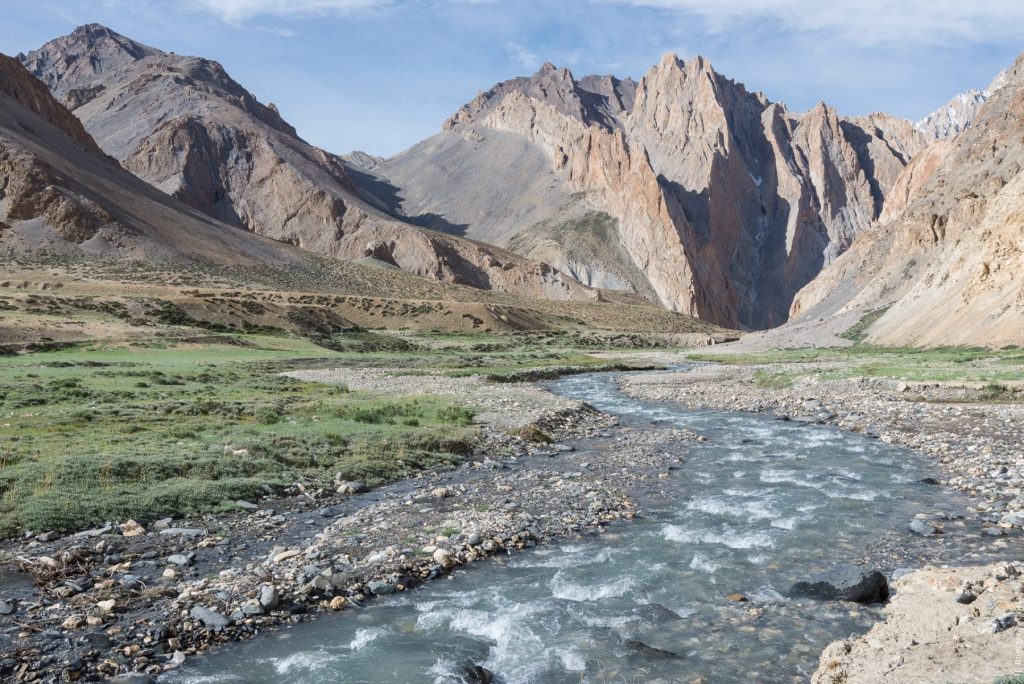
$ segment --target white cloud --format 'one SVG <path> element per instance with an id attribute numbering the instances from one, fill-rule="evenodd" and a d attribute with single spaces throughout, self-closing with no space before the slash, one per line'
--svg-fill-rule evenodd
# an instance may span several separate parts
<path id="1" fill-rule="evenodd" d="M 940 45 L 951 42 L 981 43 L 999 39 L 1016 39 L 1024 36 L 1024 3 L 1020 0 L 597 0 L 607 2 L 672 10 L 703 19 L 709 30 L 719 33 L 738 30 L 744 26 L 770 28 L 773 24 L 781 30 L 819 35 L 823 40 L 840 39 L 849 44 L 865 47 L 878 46 Z"/>
<path id="2" fill-rule="evenodd" d="M 286 16 L 343 14 L 391 4 L 391 0 L 186 0 L 186 4 L 213 13 L 228 22 L 239 22 L 259 15 Z"/>
<path id="3" fill-rule="evenodd" d="M 511 58 L 515 60 L 526 69 L 535 70 L 542 64 L 542 59 L 535 53 L 517 42 L 510 41 L 505 44 L 506 50 Z"/>

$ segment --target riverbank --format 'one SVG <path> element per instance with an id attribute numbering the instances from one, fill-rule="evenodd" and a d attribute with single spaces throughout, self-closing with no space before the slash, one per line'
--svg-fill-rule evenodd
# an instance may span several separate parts
<path id="1" fill-rule="evenodd" d="M 1000 563 L 986 566 L 959 568 L 925 568 L 896 580 L 894 596 L 885 608 L 885 619 L 859 638 L 835 641 L 822 652 L 819 666 L 812 679 L 812 684 L 871 684 L 883 681 L 895 684 L 916 684 L 920 682 L 978 682 L 1012 684 L 1023 680 L 1016 673 L 1024 672 L 1024 637 L 1017 623 L 1024 610 L 1024 591 L 1021 580 L 1022 563 Z"/>

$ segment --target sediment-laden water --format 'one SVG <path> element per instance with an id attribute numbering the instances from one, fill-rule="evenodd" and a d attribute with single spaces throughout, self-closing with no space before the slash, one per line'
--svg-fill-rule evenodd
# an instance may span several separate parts
<path id="1" fill-rule="evenodd" d="M 611 375 L 588 375 L 559 380 L 549 387 L 619 416 L 624 427 L 680 425 L 707 436 L 709 441 L 664 444 L 665 450 L 678 450 L 687 459 L 664 483 L 672 494 L 633 523 L 619 524 L 603 535 L 553 545 L 482 563 L 415 590 L 229 647 L 190 662 L 166 680 L 196 682 L 456 682 L 468 663 L 482 665 L 506 682 L 719 681 L 806 681 L 827 642 L 867 629 L 878 616 L 877 610 L 855 605 L 785 599 L 790 584 L 800 576 L 842 563 L 868 560 L 889 572 L 927 562 L 970 561 L 1021 555 L 1019 538 L 996 542 L 979 534 L 980 526 L 965 515 L 967 502 L 956 494 L 919 481 L 933 474 L 930 463 L 911 452 L 831 428 L 800 426 L 751 415 L 691 410 L 630 399 L 618 391 Z M 926 539 L 911 534 L 907 524 L 919 511 L 946 518 L 944 536 Z M 729 600 L 732 594 L 742 594 L 748 601 Z"/>

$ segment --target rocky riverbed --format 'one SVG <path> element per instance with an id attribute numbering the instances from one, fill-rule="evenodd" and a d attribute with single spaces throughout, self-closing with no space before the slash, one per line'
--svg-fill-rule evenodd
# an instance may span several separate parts
<path id="1" fill-rule="evenodd" d="M 833 425 L 927 454 L 939 464 L 944 475 L 938 483 L 957 489 L 978 500 L 977 509 L 988 523 L 988 533 L 997 537 L 1009 528 L 1024 526 L 1024 402 L 1004 403 L 978 400 L 979 388 L 959 384 L 898 381 L 886 378 L 854 378 L 831 380 L 797 379 L 787 388 L 764 388 L 755 379 L 756 373 L 769 376 L 793 370 L 787 363 L 746 366 L 704 364 L 684 371 L 622 376 L 620 384 L 624 392 L 636 398 L 671 402 L 688 407 L 760 413 L 799 423 Z M 840 363 L 830 370 L 842 369 Z"/>
<path id="2" fill-rule="evenodd" d="M 627 395 L 642 399 L 673 402 L 688 407 L 755 412 L 774 416 L 780 420 L 840 427 L 922 452 L 937 461 L 943 475 L 937 482 L 972 496 L 986 536 L 999 538 L 1024 525 L 1024 404 L 984 400 L 982 383 L 907 382 L 884 378 L 798 379 L 788 388 L 760 387 L 755 376 L 767 377 L 793 370 L 786 364 L 747 366 L 705 364 L 685 371 L 621 377 L 620 386 Z M 1024 671 L 1024 633 L 1018 617 L 1024 612 L 1024 591 L 1021 576 L 1024 563 L 920 569 L 896 580 L 893 600 L 886 605 L 884 619 L 861 638 L 836 641 L 825 650 L 813 681 L 820 684 L 929 681 L 986 682 Z M 923 512 L 908 524 L 920 536 L 938 538 L 946 523 Z"/>
<path id="3" fill-rule="evenodd" d="M 192 519 L 118 522 L 70 536 L 44 532 L 1 547 L 9 568 L 0 580 L 0 678 L 11 681 L 88 681 L 111 677 L 116 681 L 141 681 L 177 667 L 209 646 L 245 638 L 328 611 L 344 610 L 378 596 L 404 591 L 478 559 L 531 547 L 550 539 L 595 534 L 611 521 L 635 517 L 637 498 L 654 491 L 680 459 L 656 448 L 668 440 L 700 439 L 681 428 L 639 433 L 617 427 L 616 420 L 579 401 L 565 400 L 532 385 L 486 385 L 476 378 L 396 378 L 374 371 L 317 372 L 319 380 L 403 392 L 405 383 L 415 382 L 417 390 L 460 396 L 485 410 L 478 453 L 454 471 L 432 472 L 370 492 L 359 482 L 337 482 L 335 491 L 307 491 L 296 483 L 289 497 L 237 503 L 238 513 Z M 553 444 L 538 444 L 508 434 L 508 428 L 525 425 L 555 439 Z M 581 439 L 589 446 L 585 457 L 572 443 Z"/>

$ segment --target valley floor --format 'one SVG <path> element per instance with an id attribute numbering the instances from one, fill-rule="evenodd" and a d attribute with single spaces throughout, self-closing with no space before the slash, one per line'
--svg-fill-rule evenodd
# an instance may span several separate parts
<path id="1" fill-rule="evenodd" d="M 598 533 L 611 521 L 632 518 L 678 463 L 654 446 L 663 441 L 700 439 L 684 429 L 629 431 L 586 405 L 557 397 L 532 384 L 503 382 L 623 366 L 647 367 L 691 360 L 693 353 L 576 348 L 558 336 L 493 337 L 421 336 L 408 348 L 384 336 L 363 336 L 358 351 L 335 351 L 311 364 L 306 343 L 232 334 L 245 344 L 211 338 L 170 344 L 170 348 L 76 348 L 12 357 L 6 368 L 7 401 L 31 399 L 51 385 L 65 403 L 6 408 L 26 443 L 59 439 L 61 419 L 78 432 L 125 423 L 111 412 L 112 376 L 135 372 L 142 383 L 117 401 L 137 404 L 133 417 L 160 435 L 180 425 L 175 453 L 215 447 L 241 429 L 266 439 L 279 430 L 321 438 L 313 450 L 328 463 L 268 460 L 246 480 L 248 498 L 220 508 L 195 501 L 191 514 L 146 514 L 169 504 L 158 495 L 137 501 L 140 521 L 63 536 L 32 524 L 35 533 L 0 546 L 3 559 L 23 572 L 0 574 L 0 674 L 19 682 L 138 672 L 155 675 L 210 647 L 417 585 L 473 561 L 559 537 Z M 940 461 L 946 483 L 975 497 L 988 543 L 997 549 L 1008 531 L 1024 524 L 1024 409 L 1019 384 L 1024 378 L 1024 353 L 965 350 L 918 352 L 848 348 L 725 357 L 695 369 L 623 376 L 622 387 L 635 397 L 729 410 L 769 412 L 792 421 L 833 424 L 926 452 Z M 951 654 L 973 659 L 972 640 L 988 644 L 994 612 L 1017 610 L 1021 582 L 1005 578 L 960 619 L 955 650 L 938 639 L 921 647 L 940 650 L 939 656 L 905 662 L 933 663 L 940 682 Z M 857 660 L 878 657 L 869 636 L 848 646 L 830 647 L 822 661 L 821 681 L 873 681 Z M 477 432 L 471 453 L 419 448 L 408 437 L 446 435 L 445 420 Z M 212 417 L 178 413 L 168 425 L 149 410 L 163 406 L 175 390 L 191 405 L 213 400 Z M 62 520 L 44 498 L 27 511 L 5 498 L 8 525 L 29 516 Z M 910 610 L 929 606 L 923 593 L 908 591 L 888 608 L 892 625 Z M 1014 653 L 998 651 L 988 662 L 1004 675 L 1018 671 Z M 366 443 L 398 438 L 397 451 L 349 450 L 351 439 Z M 222 412 L 239 402 L 272 408 L 273 418 Z M 197 368 L 165 367 L 166 354 L 201 354 Z M 922 532 L 940 535 L 944 520 L 922 515 Z M 334 471 L 335 464 L 373 480 L 376 490 Z M 53 475 L 38 473 L 43 480 L 25 491 L 45 495 Z M 969 570 L 939 571 L 947 588 Z M 230 453 L 241 463 L 258 460 L 242 445 Z M 409 393 L 431 395 L 431 404 L 407 404 Z M 119 484 L 100 468 L 100 490 Z M 915 587 L 926 575 L 912 575 L 897 587 Z M 50 408 L 52 428 L 42 430 L 38 419 Z M 221 356 L 223 342 L 245 362 Z M 289 394 L 283 402 L 269 401 L 284 386 Z M 888 639 L 884 649 L 904 648 L 902 641 Z M 73 414 L 87 402 L 92 418 Z M 330 407 L 331 429 L 321 428 Z M 476 416 L 471 426 L 460 409 Z M 577 439 L 589 453 L 572 449 Z"/>

